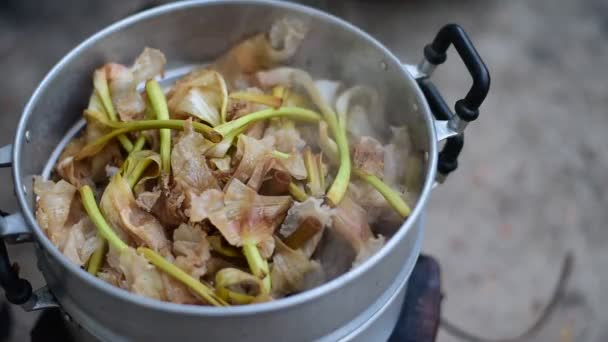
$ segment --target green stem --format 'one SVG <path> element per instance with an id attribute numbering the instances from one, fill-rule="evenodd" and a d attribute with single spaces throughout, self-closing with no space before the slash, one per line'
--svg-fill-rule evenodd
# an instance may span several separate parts
<path id="1" fill-rule="evenodd" d="M 332 133 L 336 141 L 340 160 L 339 168 L 335 178 L 328 191 L 326 197 L 330 205 L 337 206 L 345 195 L 351 176 L 351 165 L 350 154 L 346 132 L 346 123 L 339 124 L 336 113 L 323 101 L 318 90 L 311 81 L 304 84 L 304 85 L 310 96 L 320 110 Z"/>
<path id="2" fill-rule="evenodd" d="M 176 130 L 183 130 L 186 123 L 185 120 L 139 120 L 141 121 L 121 122 L 105 122 L 106 125 L 112 128 L 116 128 L 112 132 L 100 137 L 84 147 L 74 156 L 75 160 L 79 160 L 95 154 L 102 150 L 104 146 L 117 136 L 124 133 L 136 131 L 141 131 L 153 129 L 160 129 L 164 128 Z M 197 122 L 192 122 L 192 126 L 195 131 L 203 134 L 206 138 L 215 143 L 221 141 L 222 137 L 219 133 L 214 131 L 213 128 Z"/>
<path id="3" fill-rule="evenodd" d="M 129 246 L 119 238 L 106 221 L 100 211 L 96 203 L 92 189 L 87 184 L 79 189 L 82 203 L 88 215 L 97 228 L 99 234 L 108 241 L 110 245 L 119 251 L 122 251 Z"/>
<path id="4" fill-rule="evenodd" d="M 303 157 L 306 170 L 307 171 L 308 187 L 311 195 L 315 197 L 322 196 L 325 189 L 322 186 L 322 178 L 320 162 L 316 157 L 311 151 L 310 148 L 306 148 L 304 152 L 304 157 Z"/>
<path id="5" fill-rule="evenodd" d="M 148 158 L 146 158 L 137 163 L 133 171 L 128 175 L 126 179 L 128 184 L 131 189 L 133 189 L 147 168 L 153 160 Z"/>
<path id="6" fill-rule="evenodd" d="M 108 86 L 106 75 L 104 70 L 97 70 L 94 75 L 94 87 L 96 92 L 99 97 L 107 115 L 110 121 L 118 121 L 118 118 L 112 102 L 110 92 Z M 131 152 L 133 149 L 133 145 L 129 139 L 126 135 L 123 134 L 118 136 L 119 141 L 123 147 L 127 152 Z"/>
<path id="7" fill-rule="evenodd" d="M 269 294 L 272 288 L 271 277 L 269 273 L 262 281 L 263 288 L 263 292 Z M 266 263 L 267 267 L 268 267 L 267 261 Z"/>
<path id="8" fill-rule="evenodd" d="M 267 109 L 248 114 L 235 120 L 230 121 L 215 127 L 214 130 L 224 136 L 228 135 L 234 131 L 258 121 L 269 119 L 275 117 L 284 117 L 299 120 L 313 122 L 317 122 L 322 119 L 320 115 L 313 111 L 298 107 L 282 107 L 278 109 Z"/>
<path id="9" fill-rule="evenodd" d="M 328 121 L 328 123 L 334 134 L 338 148 L 340 163 L 337 175 L 334 180 L 327 193 L 327 199 L 332 206 L 337 206 L 343 198 L 347 190 L 351 175 L 351 162 L 346 131 L 346 127 L 338 124 L 334 115 L 332 120 Z M 337 127 L 332 130 L 332 126 Z"/>
<path id="10" fill-rule="evenodd" d="M 268 266 L 263 258 L 260 253 L 255 243 L 245 243 L 242 248 L 243 248 L 243 252 L 253 274 L 259 278 L 262 278 L 269 273 Z"/>
<path id="11" fill-rule="evenodd" d="M 308 197 L 309 196 L 294 183 L 292 181 L 289 185 L 288 190 L 291 195 L 296 201 L 301 202 L 305 201 Z"/>
<path id="12" fill-rule="evenodd" d="M 139 136 L 134 145 L 132 151 L 130 151 L 130 153 L 137 152 L 142 150 L 146 142 L 146 139 L 144 135 L 143 134 Z"/>
<path id="13" fill-rule="evenodd" d="M 380 179 L 374 175 L 369 174 L 359 169 L 355 168 L 353 171 L 356 175 L 364 180 L 374 187 L 386 200 L 403 218 L 407 218 L 410 214 L 411 210 L 405 201 L 401 197 L 398 192 L 395 191 Z"/>
<path id="14" fill-rule="evenodd" d="M 274 157 L 285 160 L 289 159 L 290 155 L 287 153 L 282 152 L 277 150 L 273 150 L 271 153 L 273 157 Z"/>
<path id="15" fill-rule="evenodd" d="M 104 258 L 107 247 L 107 240 L 98 233 L 97 235 L 100 240 L 100 245 L 95 251 L 90 258 L 87 268 L 87 272 L 95 276 L 96 276 L 100 269 L 103 262 L 103 258 Z"/>
<path id="16" fill-rule="evenodd" d="M 155 113 L 158 120 L 169 120 L 169 113 L 165 96 L 159 84 L 153 79 L 146 82 L 146 92 L 152 108 Z M 171 168 L 170 160 L 171 138 L 171 133 L 169 129 L 160 129 L 160 147 L 161 165 L 162 171 L 166 174 L 170 174 Z"/>
<path id="17" fill-rule="evenodd" d="M 147 259 L 152 264 L 158 268 L 184 284 L 201 297 L 214 306 L 227 306 L 228 304 L 216 295 L 213 290 L 168 261 L 159 254 L 148 248 L 141 247 L 136 250 Z"/>

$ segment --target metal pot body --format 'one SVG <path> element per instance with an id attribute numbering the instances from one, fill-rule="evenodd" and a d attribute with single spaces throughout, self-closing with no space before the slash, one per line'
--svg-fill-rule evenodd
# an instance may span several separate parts
<path id="1" fill-rule="evenodd" d="M 429 193 L 436 180 L 437 160 L 437 125 L 443 137 L 457 133 L 434 119 L 416 79 L 430 70 L 427 64 L 407 70 L 388 50 L 367 34 L 345 22 L 320 11 L 288 3 L 260 0 L 256 1 L 190 1 L 163 6 L 126 19 L 96 34 L 73 50 L 54 67 L 39 86 L 24 110 L 16 135 L 12 152 L 13 180 L 22 212 L 0 220 L 1 237 L 31 235 L 35 243 L 39 265 L 52 295 L 70 317 L 92 335 L 105 341 L 167 340 L 256 341 L 385 340 L 396 322 L 407 279 L 419 254 L 422 236 L 422 217 Z M 91 71 L 108 60 L 127 64 L 146 46 L 158 48 L 165 53 L 169 62 L 168 71 L 185 65 L 213 60 L 236 42 L 254 33 L 267 30 L 274 21 L 286 17 L 296 17 L 308 21 L 311 31 L 291 64 L 309 71 L 317 77 L 342 80 L 347 84 L 363 84 L 376 88 L 385 104 L 385 113 L 374 113 L 388 135 L 390 125 L 408 124 L 413 132 L 413 147 L 425 152 L 424 181 L 419 190 L 419 200 L 410 217 L 381 250 L 359 267 L 315 289 L 273 302 L 240 307 L 216 308 L 165 303 L 134 295 L 105 283 L 71 264 L 47 239 L 35 220 L 35 200 L 32 190 L 32 176 L 41 174 L 53 152 L 73 125 L 78 120 L 92 90 Z M 24 305 L 29 309 L 43 308 L 49 299 L 42 291 Z"/>

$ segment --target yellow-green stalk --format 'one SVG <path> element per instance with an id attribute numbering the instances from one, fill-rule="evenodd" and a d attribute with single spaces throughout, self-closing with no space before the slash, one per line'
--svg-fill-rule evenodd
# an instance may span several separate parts
<path id="1" fill-rule="evenodd" d="M 91 143 L 83 147 L 74 157 L 75 160 L 79 160 L 95 154 L 102 150 L 105 145 L 121 134 L 136 131 L 141 131 L 153 129 L 164 129 L 183 130 L 186 123 L 186 120 L 139 120 L 141 121 L 121 122 L 104 122 L 105 125 L 112 128 L 116 128 L 111 132 L 98 138 Z M 201 123 L 196 122 L 192 122 L 192 126 L 194 130 L 202 134 L 211 141 L 216 143 L 222 140 L 222 136 L 212 128 Z"/>
<path id="2" fill-rule="evenodd" d="M 255 243 L 251 243 L 245 242 L 242 247 L 243 253 L 247 261 L 251 271 L 253 275 L 263 280 L 264 288 L 265 293 L 269 293 L 271 286 L 269 274 L 269 266 L 267 262 L 261 255 Z"/>
<path id="3" fill-rule="evenodd" d="M 92 189 L 87 184 L 79 189 L 82 203 L 89 217 L 96 227 L 99 235 L 109 242 L 112 247 L 119 251 L 123 251 L 129 246 L 119 238 L 106 221 L 99 209 L 96 203 Z"/>
<path id="4" fill-rule="evenodd" d="M 159 84 L 153 79 L 146 82 L 146 92 L 152 108 L 158 120 L 169 120 L 169 112 L 165 96 L 163 91 Z M 160 146 L 161 166 L 163 173 L 170 174 L 171 170 L 170 156 L 171 142 L 171 133 L 169 129 L 160 129 Z"/>
<path id="5" fill-rule="evenodd" d="M 322 118 L 318 113 L 304 108 L 296 107 L 283 107 L 276 109 L 266 109 L 243 116 L 235 120 L 230 121 L 215 127 L 214 130 L 222 136 L 226 136 L 237 130 L 259 121 L 273 118 L 274 117 L 281 117 L 310 122 L 319 122 Z"/>
<path id="6" fill-rule="evenodd" d="M 91 256 L 88 262 L 87 268 L 87 272 L 95 276 L 96 276 L 100 269 L 103 263 L 103 259 L 105 255 L 107 247 L 107 240 L 98 233 L 97 236 L 100 241 L 100 245 Z"/>
<path id="7" fill-rule="evenodd" d="M 146 142 L 146 139 L 144 135 L 143 134 L 139 136 L 135 143 L 131 152 L 129 153 L 137 152 L 142 150 Z"/>
<path id="8" fill-rule="evenodd" d="M 152 264 L 159 269 L 163 271 L 190 288 L 191 290 L 211 304 L 215 306 L 226 306 L 229 304 L 217 296 L 212 289 L 195 279 L 185 272 L 165 259 L 159 254 L 148 248 L 140 247 L 136 251 L 143 256 Z"/>
<path id="9" fill-rule="evenodd" d="M 409 217 L 411 210 L 405 201 L 401 197 L 399 193 L 395 191 L 389 186 L 380 179 L 374 175 L 369 174 L 359 169 L 355 168 L 353 171 L 356 175 L 364 180 L 374 187 L 399 214 L 404 218 Z"/>
<path id="10" fill-rule="evenodd" d="M 305 201 L 308 197 L 308 196 L 299 186 L 292 182 L 289 185 L 288 190 L 290 194 L 296 201 L 301 202 Z"/>
<path id="11" fill-rule="evenodd" d="M 112 102 L 110 93 L 105 72 L 104 70 L 97 70 L 94 74 L 94 88 L 102 104 L 107 115 L 109 120 L 114 121 L 118 121 L 118 118 Z M 131 152 L 133 149 L 133 145 L 127 136 L 122 134 L 117 137 L 119 141 L 123 147 L 127 152 Z"/>

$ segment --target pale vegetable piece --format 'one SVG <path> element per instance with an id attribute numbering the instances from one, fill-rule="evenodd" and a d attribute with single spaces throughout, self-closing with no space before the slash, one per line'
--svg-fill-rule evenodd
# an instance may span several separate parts
<path id="1" fill-rule="evenodd" d="M 195 194 L 191 194 L 188 207 L 185 211 L 186 216 L 188 216 L 190 222 L 200 222 L 209 217 L 210 213 L 221 209 L 224 198 L 224 194 L 222 191 L 215 189 L 208 189 L 199 195 Z"/>
<path id="2" fill-rule="evenodd" d="M 109 88 L 112 98 L 112 102 L 115 109 L 119 116 L 121 121 L 131 121 L 143 119 L 145 108 L 145 103 L 141 95 L 136 89 L 137 84 L 130 69 L 123 65 L 113 63 L 105 65 L 104 70 L 107 76 Z"/>
<path id="3" fill-rule="evenodd" d="M 95 227 L 86 215 L 78 201 L 76 187 L 62 180 L 56 183 L 44 180 L 37 176 L 34 180 L 34 192 L 38 197 L 36 205 L 36 218 L 40 226 L 51 241 L 66 257 L 79 266 L 85 265 L 92 254 L 99 245 L 100 241 L 96 234 Z"/>
<path id="4" fill-rule="evenodd" d="M 190 72 L 189 74 L 177 81 L 167 95 L 169 109 L 172 114 L 178 117 L 191 116 L 215 126 L 226 121 L 226 114 L 228 103 L 228 98 L 227 87 L 223 76 L 214 70 L 206 69 L 197 69 Z"/>
<path id="5" fill-rule="evenodd" d="M 110 255 L 107 259 L 111 267 L 120 271 L 124 277 L 121 281 L 121 286 L 133 293 L 159 300 L 167 300 L 166 293 L 161 273 L 133 248 L 131 247 L 126 248 L 121 251 L 117 251 L 110 244 Z"/>
<path id="6" fill-rule="evenodd" d="M 273 263 L 271 271 L 272 286 L 272 295 L 275 297 L 282 297 L 289 294 L 304 291 L 310 288 L 320 285 L 324 280 L 323 270 L 318 262 L 310 260 L 302 251 L 297 250 L 293 250 L 276 238 L 276 252 L 273 258 Z"/>
<path id="7" fill-rule="evenodd" d="M 306 141 L 303 140 L 300 134 L 299 130 L 292 126 L 285 127 L 284 125 L 271 125 L 264 131 L 264 138 L 271 136 L 275 139 L 275 146 L 277 150 L 281 152 L 290 153 L 302 150 L 306 145 Z"/>
<path id="8" fill-rule="evenodd" d="M 58 174 L 64 179 L 76 186 L 88 185 L 92 186 L 96 182 L 100 182 L 105 180 L 105 170 L 107 166 L 116 166 L 122 164 L 122 158 L 120 149 L 116 142 L 111 142 L 95 154 L 84 160 L 78 160 L 74 158 L 79 151 L 87 144 L 104 135 L 109 130 L 100 122 L 107 119 L 103 107 L 97 95 L 94 93 L 90 98 L 89 104 L 88 108 L 84 111 L 84 116 L 87 122 L 84 134 L 79 138 L 72 140 L 66 147 L 59 158 L 56 167 Z"/>
<path id="9" fill-rule="evenodd" d="M 160 190 L 154 191 L 145 191 L 138 194 L 136 200 L 137 205 L 148 212 L 151 212 L 157 203 L 160 198 L 162 194 Z"/>
<path id="10" fill-rule="evenodd" d="M 197 304 L 199 305 L 203 303 L 201 299 L 193 294 L 187 286 L 178 280 L 163 272 L 161 272 L 161 277 L 163 284 L 165 292 L 166 300 L 173 303 L 182 304 Z"/>
<path id="11" fill-rule="evenodd" d="M 146 47 L 134 62 L 133 66 L 129 68 L 122 65 L 113 63 L 108 64 L 104 67 L 112 99 L 112 102 L 122 121 L 130 121 L 143 119 L 146 106 L 142 96 L 137 90 L 138 83 L 144 82 L 164 73 L 164 67 L 166 63 L 166 59 L 163 53 L 159 50 Z"/>
<path id="12" fill-rule="evenodd" d="M 353 145 L 352 157 L 353 163 L 353 167 L 359 169 L 368 174 L 374 175 L 382 179 L 384 172 L 384 159 L 385 159 L 383 146 L 374 138 L 367 136 L 361 136 Z"/>
<path id="13" fill-rule="evenodd" d="M 85 138 L 81 137 L 73 140 L 65 147 L 61 154 L 55 167 L 55 169 L 60 177 L 75 186 L 93 185 L 91 166 L 90 160 L 74 160 L 73 156 L 86 144 Z"/>
<path id="14" fill-rule="evenodd" d="M 117 287 L 121 287 L 121 283 L 122 273 L 118 270 L 108 266 L 104 267 L 103 267 L 100 271 L 96 273 L 96 276 L 102 280 L 112 285 Z"/>
<path id="15" fill-rule="evenodd" d="M 207 234 L 202 230 L 200 226 L 185 224 L 181 224 L 178 228 L 173 231 L 173 252 L 176 258 L 174 264 L 181 269 L 196 279 L 200 279 L 207 272 L 206 264 L 210 257 L 210 247 L 207 239 Z"/>
<path id="16" fill-rule="evenodd" d="M 263 158 L 271 153 L 274 148 L 274 138 L 270 137 L 260 140 L 244 135 L 238 137 L 237 150 L 235 155 L 235 159 L 239 160 L 238 166 L 234 173 L 233 177 L 245 183 L 251 176 L 258 162 Z"/>
<path id="17" fill-rule="evenodd" d="M 70 226 L 63 248 L 62 252 L 66 257 L 79 266 L 84 266 L 99 246 L 101 241 L 97 235 L 96 228 L 88 217 L 84 217 L 71 227 Z"/>
<path id="18" fill-rule="evenodd" d="M 191 290 L 210 304 L 217 306 L 224 306 L 228 304 L 217 296 L 209 287 L 193 278 L 189 275 L 155 252 L 146 248 L 140 247 L 137 252 L 142 255 L 155 266 L 177 280 L 188 286 Z"/>
<path id="19" fill-rule="evenodd" d="M 153 216 L 138 206 L 128 183 L 124 178 L 118 174 L 113 177 L 103 193 L 100 204 L 101 211 L 112 227 L 122 240 L 128 243 L 131 241 L 135 242 L 137 246 L 144 245 L 162 253 L 166 253 L 170 247 L 164 229 L 158 220 Z"/>
<path id="20" fill-rule="evenodd" d="M 221 104 L 218 106 L 209 99 L 207 99 L 204 92 L 197 88 L 192 88 L 177 106 L 174 113 L 184 113 L 197 118 L 214 126 L 219 125 L 221 120 L 218 108 L 221 107 Z"/>
<path id="21" fill-rule="evenodd" d="M 337 208 L 333 216 L 333 224 L 330 228 L 347 241 L 359 257 L 355 260 L 361 261 L 366 258 L 378 248 L 370 249 L 370 240 L 377 239 L 374 235 L 368 223 L 366 211 L 349 197 L 347 195 Z M 376 247 L 379 244 L 371 244 Z"/>
<path id="22" fill-rule="evenodd" d="M 145 47 L 141 54 L 136 59 L 131 67 L 130 71 L 132 72 L 135 82 L 140 83 L 154 78 L 158 76 L 164 76 L 164 70 L 166 63 L 166 59 L 164 55 L 160 50 L 147 47 Z"/>
<path id="23" fill-rule="evenodd" d="M 287 196 L 261 196 L 237 179 L 233 179 L 226 190 L 224 198 L 224 207 L 220 210 L 213 212 L 209 215 L 210 221 L 222 234 L 227 241 L 232 245 L 240 247 L 248 244 L 253 246 L 266 244 L 265 249 L 270 249 L 274 243 L 272 236 L 275 229 L 279 226 L 291 204 L 291 198 Z"/>
<path id="24" fill-rule="evenodd" d="M 295 19 L 285 19 L 277 21 L 273 24 L 268 34 L 260 33 L 237 44 L 215 62 L 213 67 L 226 77 L 230 84 L 236 86 L 248 83 L 244 74 L 249 74 L 257 71 L 261 69 L 269 68 L 287 60 L 294 55 L 308 31 L 308 27 L 303 21 Z"/>
<path id="25" fill-rule="evenodd" d="M 171 156 L 171 167 L 173 171 L 173 179 L 176 185 L 177 190 L 181 192 L 185 197 L 184 208 L 186 215 L 190 215 L 190 222 L 198 222 L 204 219 L 205 204 L 200 202 L 208 200 L 203 195 L 205 191 L 211 189 L 220 190 L 219 184 L 213 173 L 208 166 L 204 153 L 213 145 L 199 134 L 187 127 L 185 133 L 174 146 Z"/>
<path id="26" fill-rule="evenodd" d="M 228 107 L 226 117 L 227 121 L 234 120 L 244 116 L 248 114 L 270 108 L 266 105 L 258 102 L 247 100 L 247 98 L 251 99 L 252 96 L 264 96 L 264 92 L 260 88 L 254 87 L 250 87 L 240 94 L 249 94 L 244 99 L 243 96 L 234 96 L 235 92 L 231 93 L 228 99 Z"/>
<path id="27" fill-rule="evenodd" d="M 171 228 L 175 228 L 183 222 L 187 222 L 187 217 L 185 214 L 185 207 L 186 195 L 176 186 L 168 186 L 168 177 L 164 177 L 160 184 L 149 195 L 143 196 L 146 192 L 142 193 L 141 204 L 148 206 L 148 203 L 144 203 L 145 199 L 152 203 L 152 208 L 146 211 L 151 212 L 161 223 L 164 227 Z M 156 193 L 159 194 L 155 201 Z"/>
<path id="28" fill-rule="evenodd" d="M 376 137 L 378 136 L 373 127 L 370 116 L 379 114 L 379 100 L 377 92 L 368 87 L 358 85 L 350 88 L 343 92 L 336 100 L 336 109 L 340 123 L 346 126 L 349 133 L 355 136 L 367 136 Z"/>
<path id="29" fill-rule="evenodd" d="M 311 197 L 299 203 L 294 203 L 288 211 L 287 215 L 279 230 L 280 235 L 287 239 L 285 241 L 293 240 L 300 229 L 307 229 L 308 226 L 314 227 L 317 223 L 319 228 L 318 232 L 313 231 L 309 232 L 305 231 L 296 238 L 299 240 L 306 239 L 300 248 L 308 258 L 313 254 L 317 247 L 323 234 L 324 229 L 332 224 L 332 220 L 335 210 L 323 204 L 323 200 Z"/>
<path id="30" fill-rule="evenodd" d="M 281 165 L 294 179 L 298 180 L 302 180 L 306 179 L 308 175 L 303 157 L 300 152 L 293 152 L 289 154 L 287 159 L 278 159 L 278 161 Z"/>
<path id="31" fill-rule="evenodd" d="M 228 172 L 232 169 L 231 162 L 231 156 L 224 156 L 226 157 L 216 158 L 210 158 L 209 161 L 218 171 L 224 172 Z"/>
<path id="32" fill-rule="evenodd" d="M 179 140 L 173 147 L 171 155 L 171 166 L 175 183 L 186 193 L 191 193 L 200 194 L 208 189 L 219 189 L 218 183 L 208 166 L 204 154 L 213 145 L 200 134 L 192 130 L 191 127 L 186 126 L 184 133 Z"/>
<path id="33" fill-rule="evenodd" d="M 294 233 L 302 222 L 307 218 L 311 217 L 314 218 L 321 223 L 321 225 L 325 227 L 331 225 L 333 216 L 336 209 L 333 209 L 328 206 L 323 204 L 323 200 L 311 197 L 302 202 L 294 203 L 287 212 L 287 215 L 280 228 L 279 232 L 283 237 L 287 237 Z"/>
<path id="34" fill-rule="evenodd" d="M 42 177 L 34 177 L 34 192 L 38 197 L 36 205 L 36 218 L 40 226 L 54 245 L 61 249 L 64 244 L 67 237 L 69 224 L 68 221 L 71 206 L 77 191 L 76 187 L 62 180 L 56 183 L 43 180 Z"/>

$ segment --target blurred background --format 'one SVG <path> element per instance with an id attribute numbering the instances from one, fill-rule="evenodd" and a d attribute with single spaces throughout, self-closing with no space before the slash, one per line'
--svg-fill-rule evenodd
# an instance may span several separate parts
<path id="1" fill-rule="evenodd" d="M 467 139 L 458 171 L 433 192 L 429 207 L 424 251 L 438 258 L 442 266 L 445 316 L 455 324 L 488 338 L 510 337 L 525 329 L 543 310 L 557 281 L 561 263 L 566 252 L 571 250 L 575 258 L 573 274 L 553 316 L 530 341 L 608 341 L 608 226 L 608 18 L 608 2 L 604 0 L 465 0 L 323 1 L 307 0 L 302 2 L 328 11 L 351 22 L 376 37 L 405 62 L 418 63 L 424 47 L 444 23 L 460 23 L 470 35 L 493 76 L 490 94 L 481 109 L 480 119 L 467 128 Z M 1 0 L 0 5 L 0 72 L 4 80 L 0 85 L 0 145 L 11 143 L 21 110 L 38 83 L 55 63 L 74 46 L 99 29 L 134 12 L 166 2 L 142 0 L 118 1 L 84 0 Z M 470 80 L 457 56 L 452 53 L 432 77 L 451 104 L 468 90 Z M 22 273 L 36 285 L 43 284 L 36 270 L 31 246 L 11 246 L 12 258 L 21 264 Z M 0 209 L 7 211 L 16 211 L 9 171 L 0 170 Z M 15 307 L 16 324 L 12 341 L 27 341 L 36 314 L 27 314 Z M 438 340 L 444 342 L 458 340 L 442 331 Z"/>

